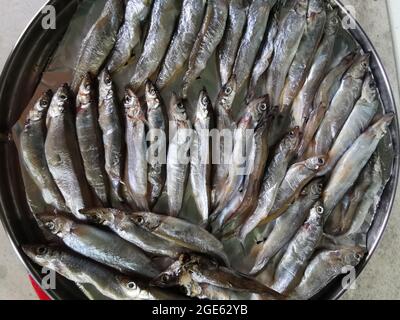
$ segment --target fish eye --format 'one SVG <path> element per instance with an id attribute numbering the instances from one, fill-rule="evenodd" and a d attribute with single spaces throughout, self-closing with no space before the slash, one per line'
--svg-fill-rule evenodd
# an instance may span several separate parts
<path id="1" fill-rule="evenodd" d="M 319 165 L 321 165 L 321 166 L 325 164 L 325 159 L 323 158 L 318 158 L 318 160 L 317 160 Z"/>
<path id="2" fill-rule="evenodd" d="M 164 273 L 161 277 L 161 281 L 164 283 L 165 283 L 169 282 L 170 278 L 170 277 L 169 275 L 165 273 L 165 275 Z"/>
<path id="3" fill-rule="evenodd" d="M 265 112 L 267 109 L 267 104 L 266 103 L 262 103 L 259 107 L 259 109 L 261 112 Z"/>
<path id="4" fill-rule="evenodd" d="M 339 23 L 339 19 L 337 17 L 333 17 L 332 19 L 332 23 L 335 25 L 337 25 Z"/>
<path id="5" fill-rule="evenodd" d="M 124 103 L 128 104 L 132 102 L 133 99 L 132 98 L 130 95 L 126 95 L 124 99 Z"/>
<path id="6" fill-rule="evenodd" d="M 187 254 L 183 254 L 180 256 L 180 260 L 182 263 L 186 263 L 190 261 L 190 256 Z"/>
<path id="7" fill-rule="evenodd" d="M 46 106 L 48 104 L 48 100 L 47 99 L 43 99 L 41 100 L 40 101 L 40 106 Z"/>
<path id="8" fill-rule="evenodd" d="M 65 101 L 66 99 L 67 101 L 67 96 L 64 94 L 60 94 L 60 96 L 59 96 L 61 100 Z"/>
<path id="9" fill-rule="evenodd" d="M 324 212 L 324 208 L 322 206 L 318 206 L 317 205 L 316 210 L 318 214 L 323 214 Z"/>
<path id="10" fill-rule="evenodd" d="M 208 104 L 208 99 L 205 95 L 202 99 L 202 104 L 205 106 L 209 105 Z"/>
<path id="11" fill-rule="evenodd" d="M 228 87 L 225 88 L 225 94 L 229 95 L 230 94 L 232 93 L 232 88 L 228 86 Z"/>
<path id="12" fill-rule="evenodd" d="M 137 287 L 136 283 L 131 281 L 132 282 L 127 283 L 127 285 L 126 285 L 128 289 L 133 290 L 135 290 Z"/>
<path id="13" fill-rule="evenodd" d="M 149 92 L 150 92 L 151 95 L 156 95 L 156 91 L 154 87 L 151 87 Z"/>
<path id="14" fill-rule="evenodd" d="M 39 247 L 37 250 L 37 252 L 39 255 L 43 255 L 47 253 L 48 251 L 49 250 L 45 247 Z"/>
<path id="15" fill-rule="evenodd" d="M 47 222 L 45 225 L 49 230 L 54 231 L 56 227 L 55 223 L 53 222 Z"/>
<path id="16" fill-rule="evenodd" d="M 142 225 L 145 223 L 145 220 L 143 216 L 138 216 L 136 219 L 137 224 Z"/>
<path id="17" fill-rule="evenodd" d="M 182 104 L 181 102 L 177 104 L 177 108 L 181 110 L 185 109 L 184 108 L 183 102 Z"/>
<path id="18" fill-rule="evenodd" d="M 104 79 L 104 81 L 106 85 L 110 85 L 112 83 L 112 79 L 108 76 Z"/>
<path id="19" fill-rule="evenodd" d="M 360 254 L 356 253 L 355 254 L 354 256 L 356 260 L 361 260 L 362 256 Z"/>

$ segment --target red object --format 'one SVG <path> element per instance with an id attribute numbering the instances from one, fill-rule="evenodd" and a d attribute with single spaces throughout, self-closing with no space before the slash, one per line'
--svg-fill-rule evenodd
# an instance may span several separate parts
<path id="1" fill-rule="evenodd" d="M 48 301 L 52 299 L 43 291 L 43 290 L 31 276 L 29 276 L 29 279 L 39 299 L 42 300 Z"/>

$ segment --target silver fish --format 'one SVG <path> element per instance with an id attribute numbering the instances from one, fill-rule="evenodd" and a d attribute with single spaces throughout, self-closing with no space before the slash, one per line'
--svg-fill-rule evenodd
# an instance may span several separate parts
<path id="1" fill-rule="evenodd" d="M 116 91 L 111 77 L 107 70 L 105 70 L 100 74 L 99 81 L 99 106 L 98 110 L 99 116 L 98 120 L 102 134 L 102 139 L 104 146 L 105 170 L 108 176 L 110 188 L 110 197 L 111 203 L 114 207 L 118 207 L 123 201 L 121 190 L 124 157 L 123 156 L 123 131 L 121 118 Z"/>
<path id="2" fill-rule="evenodd" d="M 48 129 L 45 144 L 45 154 L 49 169 L 71 212 L 79 219 L 84 219 L 79 210 L 91 205 L 92 199 L 87 183 L 84 176 L 84 170 L 79 158 L 75 156 L 80 153 L 75 132 L 75 128 L 72 117 L 72 103 L 70 97 L 70 89 L 66 83 L 58 89 L 51 102 L 47 117 Z"/>
<path id="3" fill-rule="evenodd" d="M 180 7 L 180 1 L 174 0 L 155 0 L 152 10 L 150 25 L 147 37 L 144 44 L 144 48 L 136 66 L 134 74 L 130 81 L 130 85 L 133 90 L 137 90 L 143 85 L 146 80 L 152 76 L 159 66 L 167 50 L 174 31 L 175 23 L 178 19 Z"/>
<path id="4" fill-rule="evenodd" d="M 189 163 L 190 159 L 189 150 L 192 140 L 191 123 L 188 119 L 185 107 L 181 100 L 179 100 L 175 94 L 172 94 L 169 110 L 170 128 L 170 141 L 167 158 L 167 172 L 166 189 L 168 200 L 168 214 L 172 216 L 177 216 L 181 211 L 188 178 Z"/>
<path id="5" fill-rule="evenodd" d="M 166 164 L 167 142 L 166 138 L 167 130 L 167 117 L 164 104 L 160 94 L 151 81 L 147 81 L 146 86 L 145 94 L 147 106 L 147 118 L 149 130 L 148 135 L 148 140 L 150 144 L 148 151 L 148 182 L 150 190 L 149 193 L 149 201 L 150 207 L 153 207 L 161 195 L 165 184 L 166 176 Z"/>
<path id="6" fill-rule="evenodd" d="M 86 178 L 98 199 L 101 201 L 102 205 L 108 205 L 108 183 L 105 170 L 104 150 L 98 120 L 98 107 L 95 95 L 95 87 L 90 75 L 86 73 L 80 85 L 76 101 L 76 117 L 75 119 L 78 142 L 81 156 L 83 161 Z"/>
<path id="7" fill-rule="evenodd" d="M 194 252 L 210 255 L 218 259 L 226 265 L 229 265 L 229 260 L 224 250 L 222 243 L 204 229 L 199 226 L 174 217 L 146 212 L 140 212 L 138 213 L 132 213 L 132 219 L 137 225 L 152 233 L 181 247 L 186 248 Z"/>
<path id="8" fill-rule="evenodd" d="M 107 63 L 107 69 L 112 73 L 117 72 L 127 65 L 132 58 L 133 52 L 135 48 L 140 42 L 142 34 L 142 29 L 141 25 L 148 16 L 152 4 L 152 0 L 128 0 L 126 4 L 124 21 L 118 32 L 117 39 L 113 50 L 111 53 Z"/>
<path id="9" fill-rule="evenodd" d="M 161 90 L 173 80 L 174 80 L 178 73 L 184 68 L 194 44 L 198 33 L 201 27 L 205 10 L 206 0 L 183 0 L 182 9 L 177 30 L 169 47 L 156 83 L 157 87 Z"/>
<path id="10" fill-rule="evenodd" d="M 253 267 L 249 274 L 258 274 L 278 252 L 282 248 L 286 245 L 295 234 L 306 218 L 309 211 L 321 194 L 322 190 L 322 185 L 320 180 L 315 180 L 304 189 L 300 196 L 276 221 L 271 232 L 266 239 L 258 253 Z"/>
<path id="11" fill-rule="evenodd" d="M 365 253 L 363 249 L 356 247 L 352 248 L 347 248 L 331 251 L 323 251 L 321 252 L 313 258 L 305 270 L 303 278 L 298 286 L 293 293 L 293 297 L 297 299 L 309 299 L 315 295 L 335 278 L 341 274 L 343 267 L 348 266 L 354 267 L 358 265 Z"/>
<path id="12" fill-rule="evenodd" d="M 342 80 L 341 86 L 333 99 L 317 132 L 314 139 L 314 154 L 324 154 L 328 152 L 351 112 L 355 104 L 361 93 L 364 76 L 369 65 L 369 54 L 366 54 L 359 57 L 355 63 L 344 76 Z"/>
<path id="13" fill-rule="evenodd" d="M 203 225 L 207 223 L 209 215 L 211 200 L 211 143 L 209 130 L 213 129 L 213 108 L 209 97 L 205 89 L 200 92 L 200 93 L 197 105 L 196 118 L 195 116 L 194 127 L 195 130 L 192 142 L 191 152 L 190 180 L 194 198 L 199 213 L 201 217 L 201 224 Z"/>
<path id="14" fill-rule="evenodd" d="M 51 89 L 48 91 L 43 93 L 29 112 L 20 136 L 20 144 L 23 161 L 31 177 L 40 190 L 44 201 L 48 204 L 54 207 L 57 211 L 70 212 L 69 208 L 66 206 L 65 201 L 61 193 L 53 179 L 48 166 L 45 155 L 46 121 L 46 117 L 50 106 L 52 95 Z"/>
<path id="15" fill-rule="evenodd" d="M 247 236 L 259 223 L 267 213 L 271 210 L 280 186 L 284 178 L 290 162 L 293 158 L 300 140 L 300 133 L 299 128 L 296 128 L 288 134 L 281 142 L 277 148 L 263 180 L 260 193 L 258 197 L 257 206 L 255 210 L 240 229 L 239 238 L 243 243 Z"/>
<path id="16" fill-rule="evenodd" d="M 45 245 L 26 245 L 21 247 L 27 256 L 40 266 L 48 268 L 56 272 L 69 280 L 74 282 L 79 285 L 82 284 L 90 284 L 104 296 L 114 300 L 157 300 L 170 299 L 174 297 L 156 288 L 150 287 L 140 280 L 123 276 L 106 268 L 99 264 L 91 261 L 60 247 Z"/>
<path id="17" fill-rule="evenodd" d="M 220 42 L 223 36 L 228 15 L 228 4 L 226 0 L 208 0 L 206 11 L 202 26 L 194 45 L 189 58 L 189 66 L 183 80 L 182 94 L 183 98 L 186 98 L 190 87 L 196 79 L 206 67 L 208 61 Z"/>
<path id="18" fill-rule="evenodd" d="M 308 0 L 299 0 L 281 22 L 278 34 L 275 40 L 274 49 L 274 56 L 268 71 L 266 86 L 267 92 L 271 99 L 271 103 L 275 106 L 280 106 L 281 102 L 281 93 L 285 84 L 285 80 L 291 64 L 295 56 L 305 29 L 307 12 Z"/>
<path id="19" fill-rule="evenodd" d="M 275 274 L 275 280 L 272 286 L 273 289 L 281 293 L 287 293 L 293 286 L 297 285 L 296 281 L 300 281 L 301 274 L 315 250 L 321 239 L 323 232 L 323 217 L 324 209 L 318 201 L 311 210 L 308 218 L 291 241 L 284 255 L 278 265 Z"/>
<path id="20" fill-rule="evenodd" d="M 270 13 L 277 0 L 254 0 L 249 7 L 248 11 L 246 27 L 237 53 L 235 62 L 232 73 L 236 75 L 238 89 L 242 88 L 242 87 L 251 74 L 251 71 L 255 61 L 259 47 L 260 47 L 264 37 Z"/>
<path id="21" fill-rule="evenodd" d="M 144 106 L 141 105 L 139 100 L 132 90 L 127 87 L 124 101 L 126 128 L 126 132 L 127 154 L 125 174 L 129 191 L 134 203 L 133 204 L 134 208 L 141 210 L 149 210 L 148 197 L 148 186 L 147 167 L 148 165 L 146 157 L 147 146 L 146 137 L 146 123 Z"/>
<path id="22" fill-rule="evenodd" d="M 292 114 L 292 126 L 298 126 L 303 129 L 306 120 L 309 116 L 310 109 L 312 105 L 316 93 L 326 73 L 326 70 L 332 57 L 336 36 L 340 26 L 340 20 L 335 9 L 334 11 L 329 12 L 325 28 L 324 35 L 318 48 L 306 79 L 301 89 L 293 103 L 291 110 Z"/>
<path id="23" fill-rule="evenodd" d="M 282 93 L 283 106 L 291 106 L 298 92 L 301 88 L 303 84 L 316 50 L 317 50 L 318 46 L 323 35 L 326 19 L 325 0 L 310 0 L 307 15 L 307 20 L 305 30 L 296 54 L 288 72 L 286 84 Z"/>
<path id="24" fill-rule="evenodd" d="M 324 206 L 328 214 L 328 216 L 346 193 L 353 185 L 357 179 L 361 171 L 367 163 L 376 149 L 379 143 L 388 130 L 388 128 L 392 121 L 394 116 L 393 114 L 387 114 L 366 130 L 353 144 L 346 152 L 337 164 L 332 174 L 328 184 L 324 192 L 323 197 Z"/>
<path id="25" fill-rule="evenodd" d="M 75 70 L 71 87 L 74 92 L 77 92 L 78 88 L 83 76 L 88 72 L 95 76 L 96 76 L 112 50 L 117 39 L 118 30 L 123 21 L 124 13 L 124 6 L 122 0 L 108 0 L 105 5 L 101 14 L 84 39 L 79 52 L 74 70 Z"/>
<path id="26" fill-rule="evenodd" d="M 221 84 L 224 85 L 228 82 L 232 75 L 232 71 L 235 61 L 246 22 L 247 16 L 246 8 L 242 0 L 229 0 L 229 10 L 228 19 L 224 35 L 218 49 L 218 61 Z"/>
<path id="27" fill-rule="evenodd" d="M 136 274 L 151 278 L 158 274 L 158 269 L 144 253 L 140 249 L 126 241 L 113 234 L 91 226 L 75 222 L 70 219 L 60 215 L 59 216 L 43 214 L 38 217 L 45 228 L 62 240 L 64 244 L 76 252 L 103 264 L 107 265 L 125 274 Z"/>
<path id="28" fill-rule="evenodd" d="M 331 149 L 328 154 L 328 158 L 327 163 L 324 169 L 320 174 L 325 174 L 331 170 L 339 160 L 340 158 L 353 143 L 368 127 L 376 113 L 380 104 L 377 91 L 376 84 L 370 73 L 364 81 L 361 98 L 357 102 L 335 141 Z"/>

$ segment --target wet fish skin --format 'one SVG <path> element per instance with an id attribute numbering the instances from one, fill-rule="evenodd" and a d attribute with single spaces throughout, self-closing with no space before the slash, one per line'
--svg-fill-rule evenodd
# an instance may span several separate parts
<path id="1" fill-rule="evenodd" d="M 20 136 L 20 142 L 22 158 L 29 174 L 35 183 L 40 188 L 43 199 L 46 203 L 52 206 L 58 211 L 67 212 L 71 211 L 66 205 L 64 199 L 52 177 L 45 157 L 46 119 L 47 113 L 49 109 L 53 93 L 50 90 L 43 93 L 29 112 Z"/>
<path id="2" fill-rule="evenodd" d="M 258 197 L 257 206 L 252 214 L 243 225 L 240 229 L 239 238 L 243 243 L 249 233 L 255 228 L 265 215 L 267 213 L 272 209 L 278 190 L 284 178 L 290 162 L 293 158 L 300 140 L 300 129 L 297 127 L 288 134 L 281 142 L 277 148 L 263 179 L 260 193 Z"/>
<path id="3" fill-rule="evenodd" d="M 225 0 L 208 0 L 205 15 L 201 29 L 197 37 L 189 57 L 189 66 L 183 80 L 182 93 L 182 98 L 187 98 L 188 90 L 196 79 L 206 67 L 208 61 L 222 39 L 224 32 L 228 15 L 228 2 Z"/>
<path id="4" fill-rule="evenodd" d="M 366 54 L 359 57 L 351 68 L 347 72 L 342 80 L 341 86 L 333 99 L 317 132 L 314 139 L 314 154 L 324 154 L 328 152 L 351 112 L 355 104 L 361 93 L 364 76 L 369 66 L 368 62 L 370 55 Z"/>
<path id="5" fill-rule="evenodd" d="M 136 65 L 134 74 L 130 81 L 131 88 L 135 91 L 139 89 L 145 82 L 149 78 L 154 74 L 162 61 L 172 37 L 175 25 L 175 21 L 178 19 L 180 7 L 180 1 L 174 0 L 154 0 L 154 3 L 151 14 L 150 25 L 147 37 L 145 41 L 143 51 Z"/>
<path id="6" fill-rule="evenodd" d="M 123 21 L 124 13 L 124 6 L 122 0 L 108 0 L 105 5 L 103 10 L 99 18 L 92 27 L 84 39 L 79 52 L 74 70 L 75 70 L 71 87 L 74 92 L 77 92 L 83 76 L 88 72 L 95 76 L 96 76 L 112 50 L 117 39 L 118 30 Z"/>
<path id="7" fill-rule="evenodd" d="M 267 77 L 266 90 L 271 99 L 271 103 L 275 106 L 281 106 L 281 93 L 285 84 L 285 80 L 290 67 L 298 48 L 305 29 L 307 12 L 308 0 L 299 0 L 280 23 L 280 28 L 275 40 L 274 49 L 274 57 L 269 68 Z"/>
<path id="8" fill-rule="evenodd" d="M 207 224 L 210 210 L 211 200 L 211 141 L 209 131 L 214 128 L 213 119 L 213 107 L 210 99 L 205 89 L 203 89 L 200 93 L 198 100 L 195 120 L 194 125 L 195 130 L 192 142 L 191 155 L 190 178 L 194 199 L 201 218 L 201 224 L 203 225 Z"/>
<path id="9" fill-rule="evenodd" d="M 306 221 L 296 234 L 289 244 L 288 248 L 279 263 L 275 272 L 275 280 L 272 286 L 273 289 L 281 293 L 287 293 L 293 286 L 297 284 L 296 281 L 300 281 L 301 274 L 318 245 L 323 233 L 323 217 L 324 209 L 320 202 L 317 202 L 311 210 L 309 216 Z"/>
<path id="10" fill-rule="evenodd" d="M 205 254 L 210 255 L 218 259 L 226 265 L 229 265 L 229 260 L 224 251 L 222 243 L 204 229 L 199 226 L 174 217 L 145 212 L 139 212 L 137 213 L 132 213 L 132 217 L 137 225 L 154 234 L 162 238 L 172 242 L 182 247 L 189 249 L 194 252 L 204 253 Z"/>
<path id="11" fill-rule="evenodd" d="M 322 38 L 327 17 L 325 7 L 325 2 L 322 0 L 310 0 L 308 8 L 306 25 L 305 30 L 296 54 L 288 72 L 286 83 L 282 93 L 283 106 L 291 106 L 298 92 L 303 84 L 314 55 Z"/>
<path id="12" fill-rule="evenodd" d="M 355 55 L 353 52 L 343 58 L 341 62 L 328 73 L 322 82 L 315 96 L 312 110 L 305 125 L 303 136 L 298 152 L 298 157 L 302 157 L 308 147 L 320 125 L 331 102 L 338 89 L 339 89 L 341 80 L 343 75 L 354 61 Z"/>
<path id="13" fill-rule="evenodd" d="M 278 252 L 282 248 L 290 241 L 307 217 L 308 213 L 320 196 L 323 190 L 322 180 L 317 179 L 309 184 L 302 192 L 300 196 L 276 221 L 271 232 L 268 237 L 262 245 L 262 247 L 258 252 L 254 265 L 250 273 L 252 275 L 259 273 Z"/>
<path id="14" fill-rule="evenodd" d="M 323 251 L 311 260 L 305 271 L 303 278 L 298 286 L 295 290 L 292 296 L 297 299 L 308 299 L 312 297 L 335 278 L 342 273 L 342 268 L 345 266 L 357 266 L 365 253 L 363 249 L 356 247 L 352 248 L 345 248 L 333 251 Z"/>
<path id="15" fill-rule="evenodd" d="M 76 101 L 76 115 L 75 122 L 78 141 L 81 156 L 83 161 L 86 178 L 98 199 L 101 201 L 102 205 L 108 205 L 108 184 L 106 180 L 104 153 L 104 149 L 101 136 L 100 129 L 98 122 L 98 106 L 95 94 L 95 86 L 90 74 L 86 73 L 80 85 Z"/>
<path id="16" fill-rule="evenodd" d="M 123 165 L 124 158 L 123 151 L 124 146 L 123 139 L 123 130 L 121 117 L 116 90 L 112 78 L 107 70 L 103 70 L 99 78 L 99 94 L 98 121 L 102 134 L 102 139 L 104 147 L 105 169 L 108 177 L 110 189 L 110 198 L 111 204 L 115 207 L 119 207 L 124 202 L 121 187 L 122 183 Z"/>
<path id="17" fill-rule="evenodd" d="M 87 218 L 89 222 L 108 227 L 109 228 L 123 239 L 137 246 L 146 252 L 156 256 L 165 256 L 173 258 L 177 258 L 181 254 L 187 250 L 181 247 L 180 247 L 169 241 L 163 239 L 151 233 L 136 225 L 129 213 L 130 212 L 122 211 L 117 209 L 99 208 L 94 208 L 92 209 L 86 209 L 81 211 Z"/>
<path id="18" fill-rule="evenodd" d="M 138 98 L 130 88 L 127 87 L 124 100 L 126 131 L 127 152 L 125 173 L 128 189 L 133 201 L 132 206 L 138 210 L 149 210 L 148 195 L 148 186 L 147 167 L 148 165 L 146 157 L 147 146 L 146 137 L 146 127 L 145 108 L 140 102 Z"/>
<path id="19" fill-rule="evenodd" d="M 137 279 L 126 277 L 113 272 L 99 264 L 75 254 L 61 247 L 46 245 L 24 245 L 22 248 L 25 254 L 32 260 L 39 265 L 50 269 L 54 271 L 77 284 L 91 284 L 103 295 L 111 299 L 118 300 L 158 300 L 163 299 L 162 293 L 167 300 L 166 294 L 155 288 L 149 287 Z"/>
<path id="20" fill-rule="evenodd" d="M 118 32 L 115 45 L 108 59 L 107 68 L 111 73 L 117 72 L 127 65 L 133 54 L 133 51 L 140 42 L 142 31 L 141 25 L 148 16 L 152 4 L 152 0 L 128 0 L 126 4 L 124 21 Z"/>
<path id="21" fill-rule="evenodd" d="M 151 259 L 144 254 L 141 250 L 128 242 L 111 233 L 102 230 L 88 225 L 78 223 L 66 217 L 60 215 L 56 216 L 55 215 L 42 214 L 38 218 L 47 230 L 61 239 L 65 245 L 74 251 L 84 256 L 115 269 L 125 274 L 135 274 L 150 278 L 156 276 L 159 272 L 158 268 L 152 263 Z"/>
<path id="22" fill-rule="evenodd" d="M 147 106 L 147 120 L 149 129 L 148 136 L 148 141 L 151 143 L 148 152 L 152 152 L 154 150 L 153 154 L 148 153 L 148 158 L 149 162 L 148 169 L 149 198 L 150 207 L 153 207 L 161 195 L 165 184 L 166 176 L 166 162 L 167 144 L 166 137 L 168 124 L 167 121 L 167 117 L 164 103 L 159 92 L 151 81 L 146 81 L 146 87 L 145 94 Z"/>
<path id="23" fill-rule="evenodd" d="M 73 120 L 72 109 L 73 108 L 70 96 L 70 89 L 68 85 L 64 83 L 57 91 L 53 97 L 50 106 L 47 116 L 48 129 L 45 144 L 45 154 L 48 165 L 53 178 L 65 200 L 66 204 L 74 215 L 79 219 L 85 219 L 79 212 L 80 209 L 90 206 L 92 201 L 92 196 L 89 191 L 89 187 L 85 179 L 84 171 L 82 163 L 76 156 L 79 152 L 75 128 Z"/>
<path id="24" fill-rule="evenodd" d="M 310 109 L 312 107 L 315 95 L 326 73 L 326 69 L 328 66 L 332 56 L 337 34 L 341 24 L 336 10 L 332 10 L 331 12 L 328 12 L 327 20 L 323 37 L 319 46 L 316 52 L 307 77 L 302 87 L 293 103 L 291 110 L 292 115 L 292 126 L 299 126 L 300 128 L 304 128 L 306 119 L 309 117 Z"/>
<path id="25" fill-rule="evenodd" d="M 375 151 L 380 141 L 387 131 L 393 119 L 394 115 L 392 114 L 387 114 L 367 129 L 353 144 L 346 152 L 338 163 L 333 171 L 330 179 L 324 192 L 323 197 L 324 206 L 327 212 L 327 217 L 346 193 L 353 185 L 357 179 L 360 173 Z"/>
<path id="26" fill-rule="evenodd" d="M 171 139 L 169 145 L 167 159 L 167 170 L 166 189 L 168 200 L 168 214 L 172 216 L 178 216 L 182 208 L 189 172 L 189 150 L 192 139 L 192 133 L 187 131 L 193 127 L 187 115 L 185 106 L 179 98 L 174 93 L 171 98 L 169 110 L 170 130 L 170 135 Z M 183 158 L 187 155 L 187 159 Z"/>
<path id="27" fill-rule="evenodd" d="M 243 33 L 247 18 L 247 9 L 243 1 L 244 0 L 229 0 L 229 11 L 227 25 L 222 39 L 218 49 L 218 62 L 221 85 L 225 85 L 229 80 L 231 78 L 236 56 L 240 45 L 240 41 Z"/>
<path id="28" fill-rule="evenodd" d="M 365 131 L 377 112 L 380 103 L 378 99 L 378 94 L 375 81 L 370 73 L 365 78 L 360 99 L 357 102 L 336 139 L 331 149 L 328 154 L 328 158 L 327 163 L 324 169 L 320 174 L 323 175 L 331 171 L 340 158 L 358 137 L 360 135 Z"/>
<path id="29" fill-rule="evenodd" d="M 252 68 L 254 64 L 259 48 L 263 40 L 271 10 L 277 1 L 278 0 L 254 0 L 250 5 L 248 11 L 246 27 L 237 53 L 232 73 L 236 75 L 238 89 L 242 88 L 247 79 L 250 77 Z"/>
<path id="30" fill-rule="evenodd" d="M 156 83 L 157 87 L 161 90 L 170 83 L 185 66 L 189 57 L 194 44 L 196 40 L 197 34 L 200 30 L 205 9 L 206 0 L 184 0 L 182 6 L 182 10 L 179 21 L 177 30 L 173 38 L 169 47 Z"/>

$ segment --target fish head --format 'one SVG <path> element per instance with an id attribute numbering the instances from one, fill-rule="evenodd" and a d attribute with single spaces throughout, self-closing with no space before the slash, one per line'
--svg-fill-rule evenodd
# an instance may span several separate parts
<path id="1" fill-rule="evenodd" d="M 62 254 L 58 247 L 46 244 L 39 244 L 37 245 L 23 245 L 22 248 L 23 251 L 27 256 L 40 265 L 44 265 L 48 262 L 53 259 L 59 259 Z"/>
<path id="2" fill-rule="evenodd" d="M 57 117 L 65 113 L 70 106 L 70 90 L 69 85 L 65 83 L 60 87 L 58 89 L 51 102 L 48 116 L 51 117 Z"/>
<path id="3" fill-rule="evenodd" d="M 145 113 L 139 99 L 132 89 L 132 88 L 127 87 L 125 91 L 125 94 L 123 102 L 125 111 L 125 113 L 128 119 L 132 119 L 137 120 L 137 119 L 144 120 L 145 118 Z"/>
<path id="4" fill-rule="evenodd" d="M 312 200 L 316 200 L 320 197 L 322 193 L 324 188 L 323 179 L 321 178 L 311 181 L 303 190 L 302 189 L 301 196 L 307 196 L 311 198 Z"/>
<path id="5" fill-rule="evenodd" d="M 159 93 L 156 88 L 154 84 L 149 80 L 147 80 L 145 86 L 145 93 L 146 99 L 148 106 L 148 108 L 153 107 L 157 108 L 160 107 L 161 98 L 160 97 Z"/>
<path id="6" fill-rule="evenodd" d="M 270 96 L 266 95 L 252 101 L 248 106 L 248 109 L 252 117 L 255 127 L 257 127 L 261 125 L 266 122 L 269 116 L 272 115 L 272 109 L 270 106 L 269 101 L 269 97 Z"/>
<path id="7" fill-rule="evenodd" d="M 185 106 L 182 99 L 177 96 L 176 93 L 172 93 L 170 103 L 170 113 L 173 120 L 178 121 L 187 121 L 188 119 Z"/>
<path id="8" fill-rule="evenodd" d="M 301 132 L 300 127 L 296 126 L 296 127 L 289 131 L 289 132 L 283 142 L 285 149 L 291 150 L 294 152 L 295 152 L 299 145 L 301 140 Z"/>
<path id="9" fill-rule="evenodd" d="M 99 94 L 100 100 L 102 100 L 111 99 L 114 95 L 114 90 L 112 77 L 107 69 L 104 69 L 101 73 L 99 77 Z"/>
<path id="10" fill-rule="evenodd" d="M 123 213 L 116 209 L 100 208 L 94 208 L 90 209 L 84 209 L 80 210 L 80 213 L 86 217 L 89 222 L 94 223 L 100 225 L 110 226 L 111 225 L 115 222 L 116 218 L 117 217 Z"/>
<path id="11" fill-rule="evenodd" d="M 93 102 L 94 98 L 95 86 L 91 76 L 90 73 L 86 73 L 83 77 L 80 85 L 77 97 L 78 106 L 81 105 L 85 105 Z"/>
<path id="12" fill-rule="evenodd" d="M 26 125 L 29 125 L 29 123 L 34 122 L 40 121 L 46 118 L 51 102 L 52 96 L 52 92 L 53 91 L 49 90 L 47 91 L 42 93 L 42 94 L 39 99 L 35 104 L 30 112 L 27 118 Z"/>
<path id="13" fill-rule="evenodd" d="M 201 120 L 210 118 L 212 114 L 212 106 L 211 101 L 205 88 L 200 92 L 198 102 L 196 115 L 196 119 L 200 119 Z"/>
<path id="14" fill-rule="evenodd" d="M 338 263 L 342 265 L 352 266 L 353 267 L 359 264 L 359 263 L 365 254 L 365 250 L 363 248 L 359 247 L 355 246 L 357 247 L 346 247 L 333 251 L 330 252 L 329 257 L 330 263 L 334 264 Z"/>
<path id="15" fill-rule="evenodd" d="M 362 93 L 362 97 L 366 99 L 367 101 L 372 102 L 376 100 L 377 98 L 378 93 L 377 92 L 377 88 L 376 83 L 373 77 L 371 72 L 368 72 L 363 84 Z"/>
<path id="16" fill-rule="evenodd" d="M 143 228 L 149 231 L 152 231 L 158 228 L 162 221 L 162 217 L 156 214 L 144 212 L 136 212 L 138 213 L 134 213 L 130 214 L 130 218 L 132 222 L 133 222 L 138 226 Z"/>
<path id="17" fill-rule="evenodd" d="M 73 221 L 66 217 L 61 215 L 49 214 L 41 214 L 37 216 L 37 217 L 42 227 L 44 228 L 53 234 L 62 236 L 70 231 L 74 223 Z"/>
<path id="18" fill-rule="evenodd" d="M 359 55 L 359 56 L 354 63 L 350 69 L 347 74 L 347 76 L 350 76 L 355 79 L 363 79 L 365 75 L 369 68 L 369 63 L 371 54 L 370 53 L 366 53 L 366 54 Z"/>
<path id="19" fill-rule="evenodd" d="M 236 75 L 232 75 L 228 81 L 221 89 L 218 95 L 217 102 L 218 106 L 217 107 L 225 109 L 226 111 L 230 111 L 237 92 L 237 80 Z"/>
<path id="20" fill-rule="evenodd" d="M 183 271 L 182 266 L 183 268 L 182 261 L 178 260 L 176 261 L 170 265 L 170 267 L 160 274 L 150 282 L 150 286 L 155 286 L 163 288 L 167 288 L 177 286 L 180 284 L 180 278 L 183 273 Z"/>
<path id="21" fill-rule="evenodd" d="M 326 156 L 317 156 L 308 159 L 304 162 L 306 167 L 311 170 L 316 172 L 321 170 L 324 166 L 326 163 Z"/>
<path id="22" fill-rule="evenodd" d="M 338 32 L 341 21 L 338 14 L 337 10 L 333 9 L 335 10 L 330 11 L 328 15 L 327 21 L 325 29 L 325 34 L 329 36 L 329 35 L 333 35 L 337 33 Z"/>
<path id="23" fill-rule="evenodd" d="M 115 277 L 116 281 L 117 284 L 119 288 L 124 294 L 125 295 L 135 300 L 139 297 L 140 297 L 142 291 L 141 286 L 142 288 L 142 283 L 140 283 L 136 280 L 125 276 L 119 275 Z"/>
<path id="24" fill-rule="evenodd" d="M 325 210 L 321 201 L 317 201 L 314 205 L 310 211 L 308 222 L 313 224 L 316 225 L 322 225 L 322 224 L 324 220 L 324 214 Z"/>

